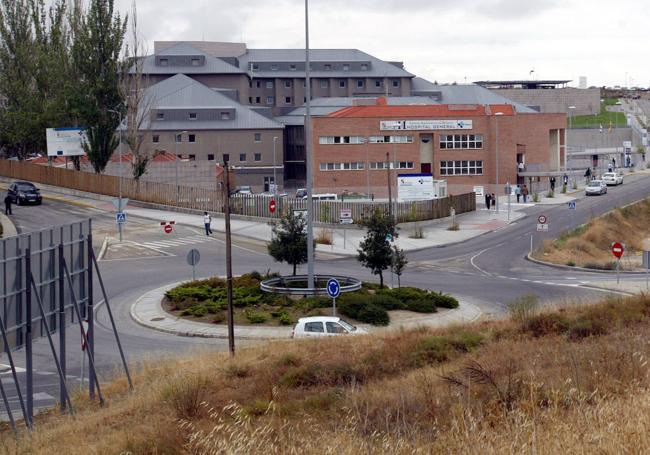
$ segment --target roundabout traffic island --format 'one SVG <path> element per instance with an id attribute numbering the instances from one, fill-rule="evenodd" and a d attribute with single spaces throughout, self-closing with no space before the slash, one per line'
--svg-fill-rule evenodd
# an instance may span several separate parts
<path id="1" fill-rule="evenodd" d="M 390 323 L 390 311 L 399 310 L 416 313 L 435 313 L 438 308 L 458 308 L 458 302 L 454 297 L 441 293 L 413 287 L 382 288 L 373 283 L 363 283 L 356 278 L 336 276 L 316 276 L 314 288 L 307 288 L 307 276 L 281 276 L 273 274 L 262 275 L 256 272 L 233 278 L 233 313 L 235 325 L 283 326 L 294 325 L 300 317 L 332 315 L 333 299 L 328 296 L 327 283 L 334 278 L 340 286 L 340 294 L 336 298 L 336 313 L 353 323 L 384 326 Z M 192 281 L 181 284 L 166 292 L 162 302 L 163 309 L 174 316 L 201 322 L 225 325 L 227 320 L 227 303 L 226 280 L 216 277 Z"/>

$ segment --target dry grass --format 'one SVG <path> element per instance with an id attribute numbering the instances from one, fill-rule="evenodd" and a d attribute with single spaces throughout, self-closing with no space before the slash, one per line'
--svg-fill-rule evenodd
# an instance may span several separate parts
<path id="1" fill-rule="evenodd" d="M 328 229 L 322 228 L 317 233 L 315 238 L 315 242 L 318 244 L 328 245 L 332 245 L 333 239 L 333 235 L 332 231 Z"/>
<path id="2" fill-rule="evenodd" d="M 534 253 L 535 258 L 559 264 L 606 269 L 611 269 L 615 267 L 615 259 L 611 252 L 611 243 L 616 242 L 626 243 L 626 251 L 621 261 L 621 268 L 626 269 L 633 269 L 638 268 L 641 262 L 640 253 L 643 249 L 642 243 L 645 238 L 650 237 L 650 200 L 646 200 L 608 213 L 564 234 L 554 241 L 545 241 L 543 247 Z"/>
<path id="3" fill-rule="evenodd" d="M 650 450 L 650 438 L 647 428 L 650 423 L 650 373 L 647 360 L 650 355 L 650 297 L 645 295 L 632 298 L 608 300 L 594 306 L 574 306 L 546 312 L 513 310 L 513 320 L 485 322 L 445 329 L 421 329 L 350 338 L 274 342 L 240 350 L 233 361 L 223 353 L 205 352 L 141 366 L 135 374 L 136 392 L 128 395 L 123 378 L 105 387 L 109 400 L 104 410 L 77 395 L 78 416 L 74 419 L 54 414 L 40 419 L 33 438 L 22 437 L 16 442 L 6 430 L 0 452 L 26 454 L 94 454 L 117 453 L 152 454 L 192 453 L 483 453 L 638 453 Z"/>

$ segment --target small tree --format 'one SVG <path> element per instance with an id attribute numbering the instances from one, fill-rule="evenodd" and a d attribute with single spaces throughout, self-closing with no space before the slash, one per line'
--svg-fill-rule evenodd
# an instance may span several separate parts
<path id="1" fill-rule="evenodd" d="M 387 269 L 392 264 L 392 251 L 391 246 L 387 238 L 388 234 L 393 238 L 396 234 L 394 219 L 387 213 L 377 209 L 368 216 L 364 217 L 359 224 L 367 228 L 367 232 L 358 250 L 358 260 L 375 275 L 379 275 L 380 281 L 380 287 L 383 288 L 383 271 Z"/>
<path id="2" fill-rule="evenodd" d="M 404 250 L 396 246 L 398 245 L 393 245 L 392 252 L 392 258 L 391 269 L 393 273 L 397 276 L 398 282 L 398 287 L 401 287 L 401 276 L 405 268 L 408 263 Z"/>
<path id="3" fill-rule="evenodd" d="M 290 211 L 280 219 L 279 223 L 274 224 L 272 229 L 274 237 L 268 245 L 268 252 L 277 262 L 285 262 L 293 266 L 293 274 L 295 277 L 297 265 L 307 262 L 307 244 L 306 221 L 301 215 L 295 215 Z"/>

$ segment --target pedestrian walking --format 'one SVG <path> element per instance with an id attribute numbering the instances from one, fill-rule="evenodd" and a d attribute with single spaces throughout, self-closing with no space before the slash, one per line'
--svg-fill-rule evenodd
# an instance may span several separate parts
<path id="1" fill-rule="evenodd" d="M 5 208 L 5 215 L 12 215 L 12 207 L 11 209 L 12 200 L 11 196 L 8 194 L 7 194 L 4 200 Z"/>
<path id="2" fill-rule="evenodd" d="M 525 203 L 527 202 L 527 198 L 529 194 L 529 192 L 528 188 L 526 184 L 524 184 L 521 190 L 521 193 L 523 197 L 523 202 Z"/>
<path id="3" fill-rule="evenodd" d="M 514 190 L 516 197 L 517 203 L 521 202 L 520 201 L 521 193 L 521 187 L 518 184 L 514 189 Z"/>
<path id="4" fill-rule="evenodd" d="M 497 210 L 497 202 L 498 202 L 496 198 L 495 193 L 492 193 L 491 196 L 492 205 L 493 205 L 495 210 Z"/>
<path id="5" fill-rule="evenodd" d="M 206 235 L 209 236 L 211 233 L 212 235 L 211 224 L 211 216 L 207 213 L 209 212 L 204 212 L 204 223 Z"/>
<path id="6" fill-rule="evenodd" d="M 550 184 L 550 188 L 551 192 L 554 192 L 555 188 L 556 180 L 554 176 L 551 176 L 549 180 Z"/>
<path id="7" fill-rule="evenodd" d="M 485 201 L 486 209 L 488 210 L 490 209 L 491 201 L 491 197 L 490 193 L 485 193 Z"/>

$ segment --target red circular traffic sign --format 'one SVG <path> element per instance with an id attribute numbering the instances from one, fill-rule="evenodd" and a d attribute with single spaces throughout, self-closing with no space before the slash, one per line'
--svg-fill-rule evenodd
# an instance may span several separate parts
<path id="1" fill-rule="evenodd" d="M 269 211 L 272 213 L 274 213 L 276 209 L 276 201 L 273 199 L 271 199 L 269 203 Z"/>
<path id="2" fill-rule="evenodd" d="M 621 258 L 624 253 L 624 247 L 621 243 L 617 242 L 616 242 L 612 244 L 612 248 L 611 250 L 613 255 L 617 258 Z"/>
<path id="3" fill-rule="evenodd" d="M 172 225 L 168 224 L 167 223 L 164 227 L 164 232 L 168 234 L 172 232 L 173 228 Z"/>
<path id="4" fill-rule="evenodd" d="M 538 223 L 541 224 L 546 224 L 547 220 L 546 216 L 544 215 L 539 215 L 538 219 Z"/>

